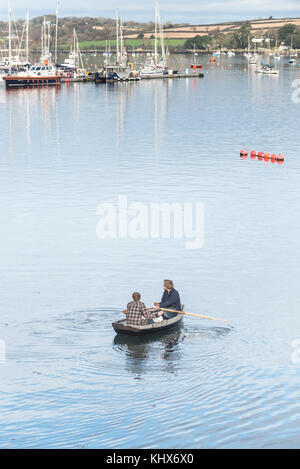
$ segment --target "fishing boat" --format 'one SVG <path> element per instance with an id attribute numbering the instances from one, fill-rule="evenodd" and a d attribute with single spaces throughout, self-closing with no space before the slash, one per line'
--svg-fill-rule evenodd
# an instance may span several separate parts
<path id="1" fill-rule="evenodd" d="M 46 20 L 45 16 L 42 26 L 42 52 L 39 64 L 32 66 L 26 67 L 26 69 L 15 71 L 11 69 L 7 75 L 3 77 L 7 88 L 26 87 L 57 85 L 61 85 L 61 77 L 57 72 L 57 67 L 52 62 L 52 55 L 50 51 L 50 22 Z"/>
<path id="2" fill-rule="evenodd" d="M 164 320 L 160 322 L 155 322 L 150 324 L 144 325 L 138 326 L 140 325 L 131 325 L 127 324 L 127 320 L 125 319 L 112 323 L 112 326 L 117 334 L 124 334 L 138 336 L 142 336 L 148 334 L 152 334 L 160 332 L 169 330 L 181 324 L 183 318 L 183 314 L 177 314 L 176 316 L 170 319 Z"/>
<path id="3" fill-rule="evenodd" d="M 48 74 L 38 75 L 31 73 L 25 74 L 10 75 L 4 76 L 3 79 L 5 82 L 7 88 L 28 87 L 45 86 L 56 85 L 56 86 L 61 84 L 61 78 L 60 76 Z"/>

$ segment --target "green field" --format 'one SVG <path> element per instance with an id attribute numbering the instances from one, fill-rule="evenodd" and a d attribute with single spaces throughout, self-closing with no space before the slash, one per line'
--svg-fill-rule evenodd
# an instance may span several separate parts
<path id="1" fill-rule="evenodd" d="M 82 50 L 87 49 L 106 49 L 106 44 L 115 50 L 116 46 L 116 40 L 101 40 L 99 41 L 86 41 L 80 42 L 80 47 Z M 150 49 L 154 47 L 154 39 L 127 39 L 124 41 L 129 53 L 131 49 L 141 48 L 146 49 Z M 171 39 L 165 41 L 165 47 L 168 43 L 170 48 L 183 47 L 186 40 L 184 39 Z M 160 46 L 160 41 L 158 41 L 158 42 Z M 68 46 L 64 46 L 65 49 Z"/>

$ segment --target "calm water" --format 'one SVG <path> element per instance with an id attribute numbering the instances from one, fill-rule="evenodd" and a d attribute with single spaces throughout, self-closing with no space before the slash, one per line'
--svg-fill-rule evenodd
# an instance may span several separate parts
<path id="1" fill-rule="evenodd" d="M 300 105 L 292 101 L 292 81 L 300 77 L 300 68 L 281 63 L 280 77 L 256 75 L 243 58 L 223 59 L 218 65 L 205 65 L 205 80 L 145 81 L 141 83 L 100 86 L 76 84 L 55 89 L 0 91 L 1 295 L 0 339 L 6 343 L 6 362 L 1 364 L 0 447 L 17 448 L 208 448 L 299 447 L 300 407 L 299 399 L 300 365 L 292 362 L 293 340 L 300 339 L 299 288 L 300 195 L 299 124 Z M 203 203 L 205 207 L 205 241 L 202 250 L 187 250 L 183 239 L 132 239 L 100 240 L 96 235 L 97 205 L 104 202 L 117 203 L 119 195 L 127 195 L 129 202 Z M 214 315 L 230 320 L 233 327 L 186 317 L 183 326 L 166 335 L 144 340 L 115 337 L 111 322 L 120 318 L 133 290 L 141 291 L 147 306 L 160 299 L 164 277 L 173 279 L 187 311 Z M 239 151 L 244 148 L 285 154 L 285 165 L 249 159 L 241 161 Z"/>

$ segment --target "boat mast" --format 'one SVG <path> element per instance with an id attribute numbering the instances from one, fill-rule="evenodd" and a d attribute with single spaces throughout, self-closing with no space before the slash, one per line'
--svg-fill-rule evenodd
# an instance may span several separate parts
<path id="1" fill-rule="evenodd" d="M 41 30 L 41 46 L 42 52 L 41 50 L 41 55 L 43 58 L 44 50 L 44 26 L 42 23 Z"/>
<path id="2" fill-rule="evenodd" d="M 75 63 L 75 68 L 80 68 L 84 69 L 84 67 L 81 53 L 78 36 L 76 32 L 76 29 L 75 26 L 73 31 L 74 37 L 74 45 Z"/>
<path id="3" fill-rule="evenodd" d="M 155 38 L 154 55 L 154 59 L 155 65 L 157 65 L 158 59 L 158 0 L 155 0 Z"/>
<path id="4" fill-rule="evenodd" d="M 124 20 L 120 19 L 120 60 L 122 65 L 124 65 L 125 60 L 126 62 L 124 50 L 125 49 L 124 46 L 123 29 L 123 21 Z"/>
<path id="5" fill-rule="evenodd" d="M 47 29 L 48 36 L 47 49 L 48 54 L 50 51 L 50 36 L 51 38 L 50 31 L 50 23 L 48 20 Z"/>
<path id="6" fill-rule="evenodd" d="M 160 36 L 161 48 L 163 63 L 163 67 L 167 66 L 166 65 L 166 57 L 164 41 L 163 28 L 163 21 L 161 17 L 160 19 Z"/>
<path id="7" fill-rule="evenodd" d="M 45 59 L 47 46 L 47 40 L 46 23 L 46 18 L 44 15 L 44 19 L 42 29 L 42 53 L 43 59 Z"/>
<path id="8" fill-rule="evenodd" d="M 116 13 L 116 64 L 120 63 L 119 62 L 119 11 L 117 8 Z"/>
<path id="9" fill-rule="evenodd" d="M 26 27 L 26 62 L 28 65 L 29 61 L 29 10 L 27 10 Z"/>
<path id="10" fill-rule="evenodd" d="M 59 2 L 57 2 L 56 17 L 56 24 L 55 41 L 55 64 L 57 64 L 57 60 L 58 42 L 58 25 L 59 7 Z"/>
<path id="11" fill-rule="evenodd" d="M 9 37 L 8 35 L 9 43 L 9 72 L 11 72 L 12 64 L 12 40 L 11 23 L 11 5 L 9 0 L 8 6 L 9 26 Z"/>
<path id="12" fill-rule="evenodd" d="M 74 61 L 75 68 L 77 68 L 77 55 L 76 38 L 76 34 L 75 27 L 73 27 L 73 39 Z"/>

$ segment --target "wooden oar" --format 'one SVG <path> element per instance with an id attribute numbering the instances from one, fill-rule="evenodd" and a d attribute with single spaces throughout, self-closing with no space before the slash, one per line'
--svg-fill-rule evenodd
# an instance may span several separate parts
<path id="1" fill-rule="evenodd" d="M 229 321 L 217 318 L 212 317 L 210 316 L 200 315 L 192 313 L 188 313 L 183 311 L 179 311 L 168 309 L 162 308 L 158 308 L 163 311 L 176 313 L 179 314 L 192 316 L 204 319 L 208 319 L 213 320 L 224 322 L 228 324 L 230 324 Z"/>
<path id="2" fill-rule="evenodd" d="M 157 307 L 153 307 L 151 308 L 147 308 L 146 311 L 157 310 L 162 309 Z M 123 310 L 122 312 L 125 314 L 129 313 L 128 312 L 128 310 Z"/>

